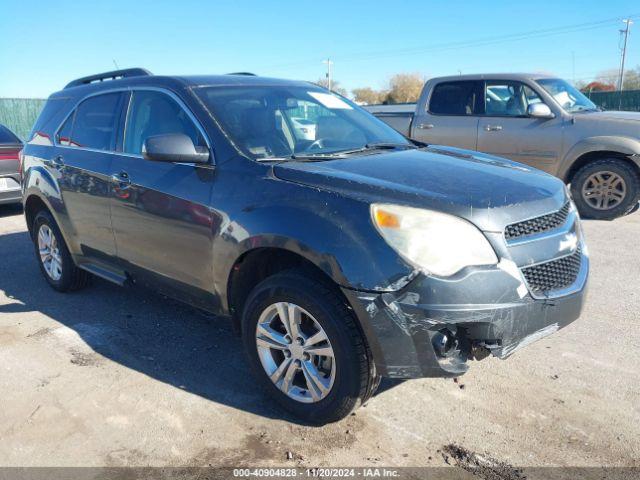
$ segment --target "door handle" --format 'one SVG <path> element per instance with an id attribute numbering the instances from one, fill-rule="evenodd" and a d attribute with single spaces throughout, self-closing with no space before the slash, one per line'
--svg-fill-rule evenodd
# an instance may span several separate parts
<path id="1" fill-rule="evenodd" d="M 419 130 L 420 129 L 432 129 L 434 128 L 434 124 L 428 123 L 429 124 L 424 124 L 422 123 L 418 125 Z"/>
<path id="2" fill-rule="evenodd" d="M 111 175 L 111 178 L 112 182 L 118 184 L 119 188 L 126 188 L 131 185 L 131 181 L 127 172 L 123 171 L 119 173 Z"/>
<path id="3" fill-rule="evenodd" d="M 484 128 L 487 131 L 501 131 L 503 127 L 500 125 L 485 125 Z"/>
<path id="4" fill-rule="evenodd" d="M 53 168 L 57 170 L 60 170 L 65 166 L 62 155 L 58 155 L 53 158 L 49 160 L 44 161 L 45 165 L 49 167 Z"/>

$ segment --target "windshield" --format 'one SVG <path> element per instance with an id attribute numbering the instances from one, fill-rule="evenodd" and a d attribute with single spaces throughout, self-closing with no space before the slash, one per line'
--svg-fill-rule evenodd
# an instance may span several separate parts
<path id="1" fill-rule="evenodd" d="M 598 110 L 598 107 L 585 96 L 580 91 L 564 80 L 560 79 L 540 79 L 536 82 L 553 97 L 563 109 L 570 113 Z"/>
<path id="2" fill-rule="evenodd" d="M 310 85 L 306 86 L 220 86 L 202 87 L 195 89 L 196 93 L 235 144 L 247 155 L 257 160 L 298 157 L 319 157 L 363 150 L 383 145 L 401 148 L 414 147 L 406 138 L 353 103 L 341 97 Z"/>

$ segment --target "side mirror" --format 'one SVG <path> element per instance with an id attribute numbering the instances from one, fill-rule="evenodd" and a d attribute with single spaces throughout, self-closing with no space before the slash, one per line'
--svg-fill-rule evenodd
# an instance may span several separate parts
<path id="1" fill-rule="evenodd" d="M 153 136 L 146 138 L 143 145 L 142 152 L 143 158 L 154 161 L 165 162 L 204 163 L 208 162 L 210 154 L 206 147 L 196 147 L 190 137 L 184 134 L 165 134 Z"/>
<path id="2" fill-rule="evenodd" d="M 546 104 L 542 103 L 536 103 L 534 104 L 530 104 L 527 109 L 527 113 L 530 117 L 546 119 L 550 119 L 556 117 L 551 110 Z"/>

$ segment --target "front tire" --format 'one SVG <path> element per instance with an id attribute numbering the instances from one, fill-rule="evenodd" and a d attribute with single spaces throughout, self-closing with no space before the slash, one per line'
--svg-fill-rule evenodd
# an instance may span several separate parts
<path id="1" fill-rule="evenodd" d="M 324 424 L 342 419 L 370 397 L 378 381 L 366 344 L 353 316 L 342 298 L 332 286 L 301 271 L 294 270 L 277 274 L 258 284 L 251 293 L 245 305 L 242 321 L 243 340 L 252 371 L 267 393 L 288 411 L 307 422 L 315 424 Z"/>
<path id="2" fill-rule="evenodd" d="M 621 159 L 613 158 L 605 158 L 587 164 L 579 169 L 571 181 L 571 191 L 573 199 L 581 215 L 586 218 L 606 220 L 611 220 L 626 214 L 634 208 L 638 201 L 640 190 L 638 175 L 630 165 Z"/>
<path id="3" fill-rule="evenodd" d="M 80 269 L 75 265 L 60 231 L 55 221 L 48 211 L 41 210 L 35 217 L 33 227 L 34 236 L 33 240 L 37 259 L 41 272 L 51 287 L 61 292 L 77 290 L 87 285 L 90 279 L 89 273 Z"/>

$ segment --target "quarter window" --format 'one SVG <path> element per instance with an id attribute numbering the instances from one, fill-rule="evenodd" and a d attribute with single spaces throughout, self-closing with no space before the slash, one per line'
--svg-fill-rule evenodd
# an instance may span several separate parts
<path id="1" fill-rule="evenodd" d="M 134 154 L 141 154 L 144 141 L 150 137 L 165 134 L 184 134 L 190 137 L 196 146 L 206 147 L 206 142 L 193 122 L 183 108 L 167 95 L 163 93 L 154 91 L 133 91 L 125 131 L 124 152 Z"/>
<path id="2" fill-rule="evenodd" d="M 57 140 L 60 145 L 70 146 L 70 140 L 73 123 L 75 116 L 75 110 L 67 119 L 63 125 L 58 132 L 57 136 Z"/>
<path id="3" fill-rule="evenodd" d="M 527 110 L 529 105 L 542 102 L 539 96 L 530 87 L 519 82 L 512 82 L 496 81 L 486 83 L 485 100 L 485 107 L 486 115 L 493 116 L 514 116 L 519 117 L 527 115 Z"/>
<path id="4" fill-rule="evenodd" d="M 446 82 L 436 85 L 430 99 L 429 112 L 434 114 L 447 115 L 471 115 L 478 114 L 481 106 L 481 98 L 482 94 L 479 82 L 471 81 L 456 81 L 452 82 Z"/>
<path id="5" fill-rule="evenodd" d="M 94 96 L 83 101 L 65 123 L 58 134 L 59 142 L 64 145 L 101 150 L 113 150 L 115 145 L 115 134 L 119 107 L 120 93 L 112 93 Z"/>

